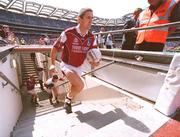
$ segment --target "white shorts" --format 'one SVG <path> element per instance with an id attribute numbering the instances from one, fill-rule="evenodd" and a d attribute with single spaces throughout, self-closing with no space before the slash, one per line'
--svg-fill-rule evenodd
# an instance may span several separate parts
<path id="1" fill-rule="evenodd" d="M 27 92 L 32 95 L 34 95 L 38 93 L 34 90 L 36 89 L 31 89 L 33 90 L 28 90 Z"/>
<path id="2" fill-rule="evenodd" d="M 60 65 L 61 70 L 66 74 L 66 73 L 70 72 L 74 72 L 78 74 L 80 77 L 82 74 L 82 66 L 76 67 L 73 66 L 65 63 L 63 62 L 61 62 Z"/>

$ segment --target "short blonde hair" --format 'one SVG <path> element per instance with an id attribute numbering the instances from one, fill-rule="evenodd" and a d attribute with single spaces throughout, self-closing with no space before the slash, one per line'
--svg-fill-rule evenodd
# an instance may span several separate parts
<path id="1" fill-rule="evenodd" d="M 83 8 L 79 11 L 78 15 L 80 18 L 84 18 L 83 17 L 85 13 L 91 11 L 89 12 L 93 12 L 94 11 L 90 8 Z"/>

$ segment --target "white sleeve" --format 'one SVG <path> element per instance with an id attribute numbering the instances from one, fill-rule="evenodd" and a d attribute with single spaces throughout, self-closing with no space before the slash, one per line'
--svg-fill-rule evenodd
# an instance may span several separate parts
<path id="1" fill-rule="evenodd" d="M 47 86 L 48 85 L 52 84 L 52 78 L 49 78 L 46 82 Z"/>
<path id="2" fill-rule="evenodd" d="M 95 37 L 94 41 L 93 46 L 97 46 L 97 36 L 96 38 L 94 34 L 94 39 Z"/>
<path id="3" fill-rule="evenodd" d="M 60 42 L 64 43 L 67 39 L 65 32 L 63 31 L 60 36 Z"/>

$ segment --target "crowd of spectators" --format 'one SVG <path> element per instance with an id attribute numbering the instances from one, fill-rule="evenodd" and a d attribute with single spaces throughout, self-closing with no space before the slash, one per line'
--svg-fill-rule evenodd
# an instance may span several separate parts
<path id="1" fill-rule="evenodd" d="M 24 34 L 14 33 L 11 29 L 9 25 L 2 25 L 0 28 L 0 39 L 3 43 L 7 44 L 20 45 L 37 45 L 35 44 L 42 45 L 52 45 L 58 36 L 59 35 L 51 35 L 53 36 L 49 35 L 49 36 L 46 34 L 32 34 L 34 35 L 30 34 Z"/>
<path id="2" fill-rule="evenodd" d="M 111 34 L 104 34 L 103 32 L 112 30 L 117 29 L 117 27 L 107 26 L 92 26 L 91 31 L 97 32 L 101 32 L 97 36 L 97 42 L 100 48 L 106 48 L 110 49 L 115 48 L 121 48 L 125 50 L 131 50 L 135 48 L 137 50 L 161 51 L 167 48 L 165 47 L 171 45 L 169 44 L 165 44 L 165 41 L 158 41 L 159 38 L 156 37 L 156 34 L 150 35 L 153 31 L 146 30 L 144 34 L 140 33 L 140 31 L 136 32 L 117 34 L 109 33 Z M 56 39 L 58 37 L 59 37 L 57 33 L 53 34 L 49 34 L 47 31 L 47 34 L 41 34 L 36 32 L 24 33 L 19 33 L 17 28 L 17 30 L 13 32 L 11 29 L 12 26 L 9 26 L 5 24 L 5 25 L 0 26 L 1 27 L 0 32 L 0 39 L 2 39 L 6 42 L 10 44 L 21 45 L 32 45 L 36 44 L 43 45 L 52 45 Z M 77 23 L 59 20 L 47 19 L 46 18 L 24 15 L 19 14 L 1 10 L 3 14 L 4 15 L 0 15 L 0 19 L 5 19 L 5 14 L 6 16 L 6 20 L 9 19 L 9 22 L 14 22 L 22 24 L 31 24 L 34 26 L 43 26 L 43 23 L 47 28 L 50 27 L 56 27 L 64 29 L 73 26 Z M 153 18 L 156 14 L 158 12 L 158 8 L 163 6 L 160 6 L 166 3 L 162 0 L 148 0 L 149 4 L 149 6 L 140 13 L 141 17 L 136 16 L 137 11 L 134 12 L 132 18 L 127 19 L 124 25 L 124 28 L 120 27 L 119 29 L 128 29 L 134 27 L 144 27 L 141 23 L 143 19 L 144 12 L 148 12 L 147 11 L 148 8 L 149 10 L 153 16 L 148 18 Z M 179 3 L 178 1 L 177 4 L 174 4 L 174 8 L 171 8 L 172 10 L 168 16 L 167 21 L 170 22 L 179 21 L 179 14 L 175 14 L 180 12 Z M 179 46 L 179 43 L 170 41 L 173 43 L 174 47 Z M 171 26 L 168 32 L 169 34 L 173 32 L 174 31 Z M 150 36 L 157 38 L 154 43 L 154 41 Z M 179 33 L 175 33 L 172 35 L 176 34 L 178 38 L 179 37 Z M 168 9 L 168 6 L 163 8 Z M 159 26 L 159 23 L 155 24 Z M 143 39 L 143 35 L 146 36 Z M 137 34 L 137 38 L 136 40 L 136 36 Z M 130 48 L 127 46 L 131 46 Z M 162 35 L 159 36 L 162 37 Z M 151 46 L 154 45 L 155 44 L 155 46 Z M 158 46 L 156 46 L 157 43 Z"/>
<path id="3" fill-rule="evenodd" d="M 8 25 L 2 25 L 0 32 L 0 38 L 6 42 L 6 43 L 11 44 L 15 44 L 15 45 L 19 44 L 19 40 L 17 36 L 16 38 L 16 36 L 10 29 Z"/>

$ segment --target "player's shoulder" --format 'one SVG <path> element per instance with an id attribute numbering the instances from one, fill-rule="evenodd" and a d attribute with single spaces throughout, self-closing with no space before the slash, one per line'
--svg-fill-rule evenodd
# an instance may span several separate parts
<path id="1" fill-rule="evenodd" d="M 70 27 L 64 30 L 65 34 L 66 33 L 70 32 L 75 31 L 75 27 Z"/>

